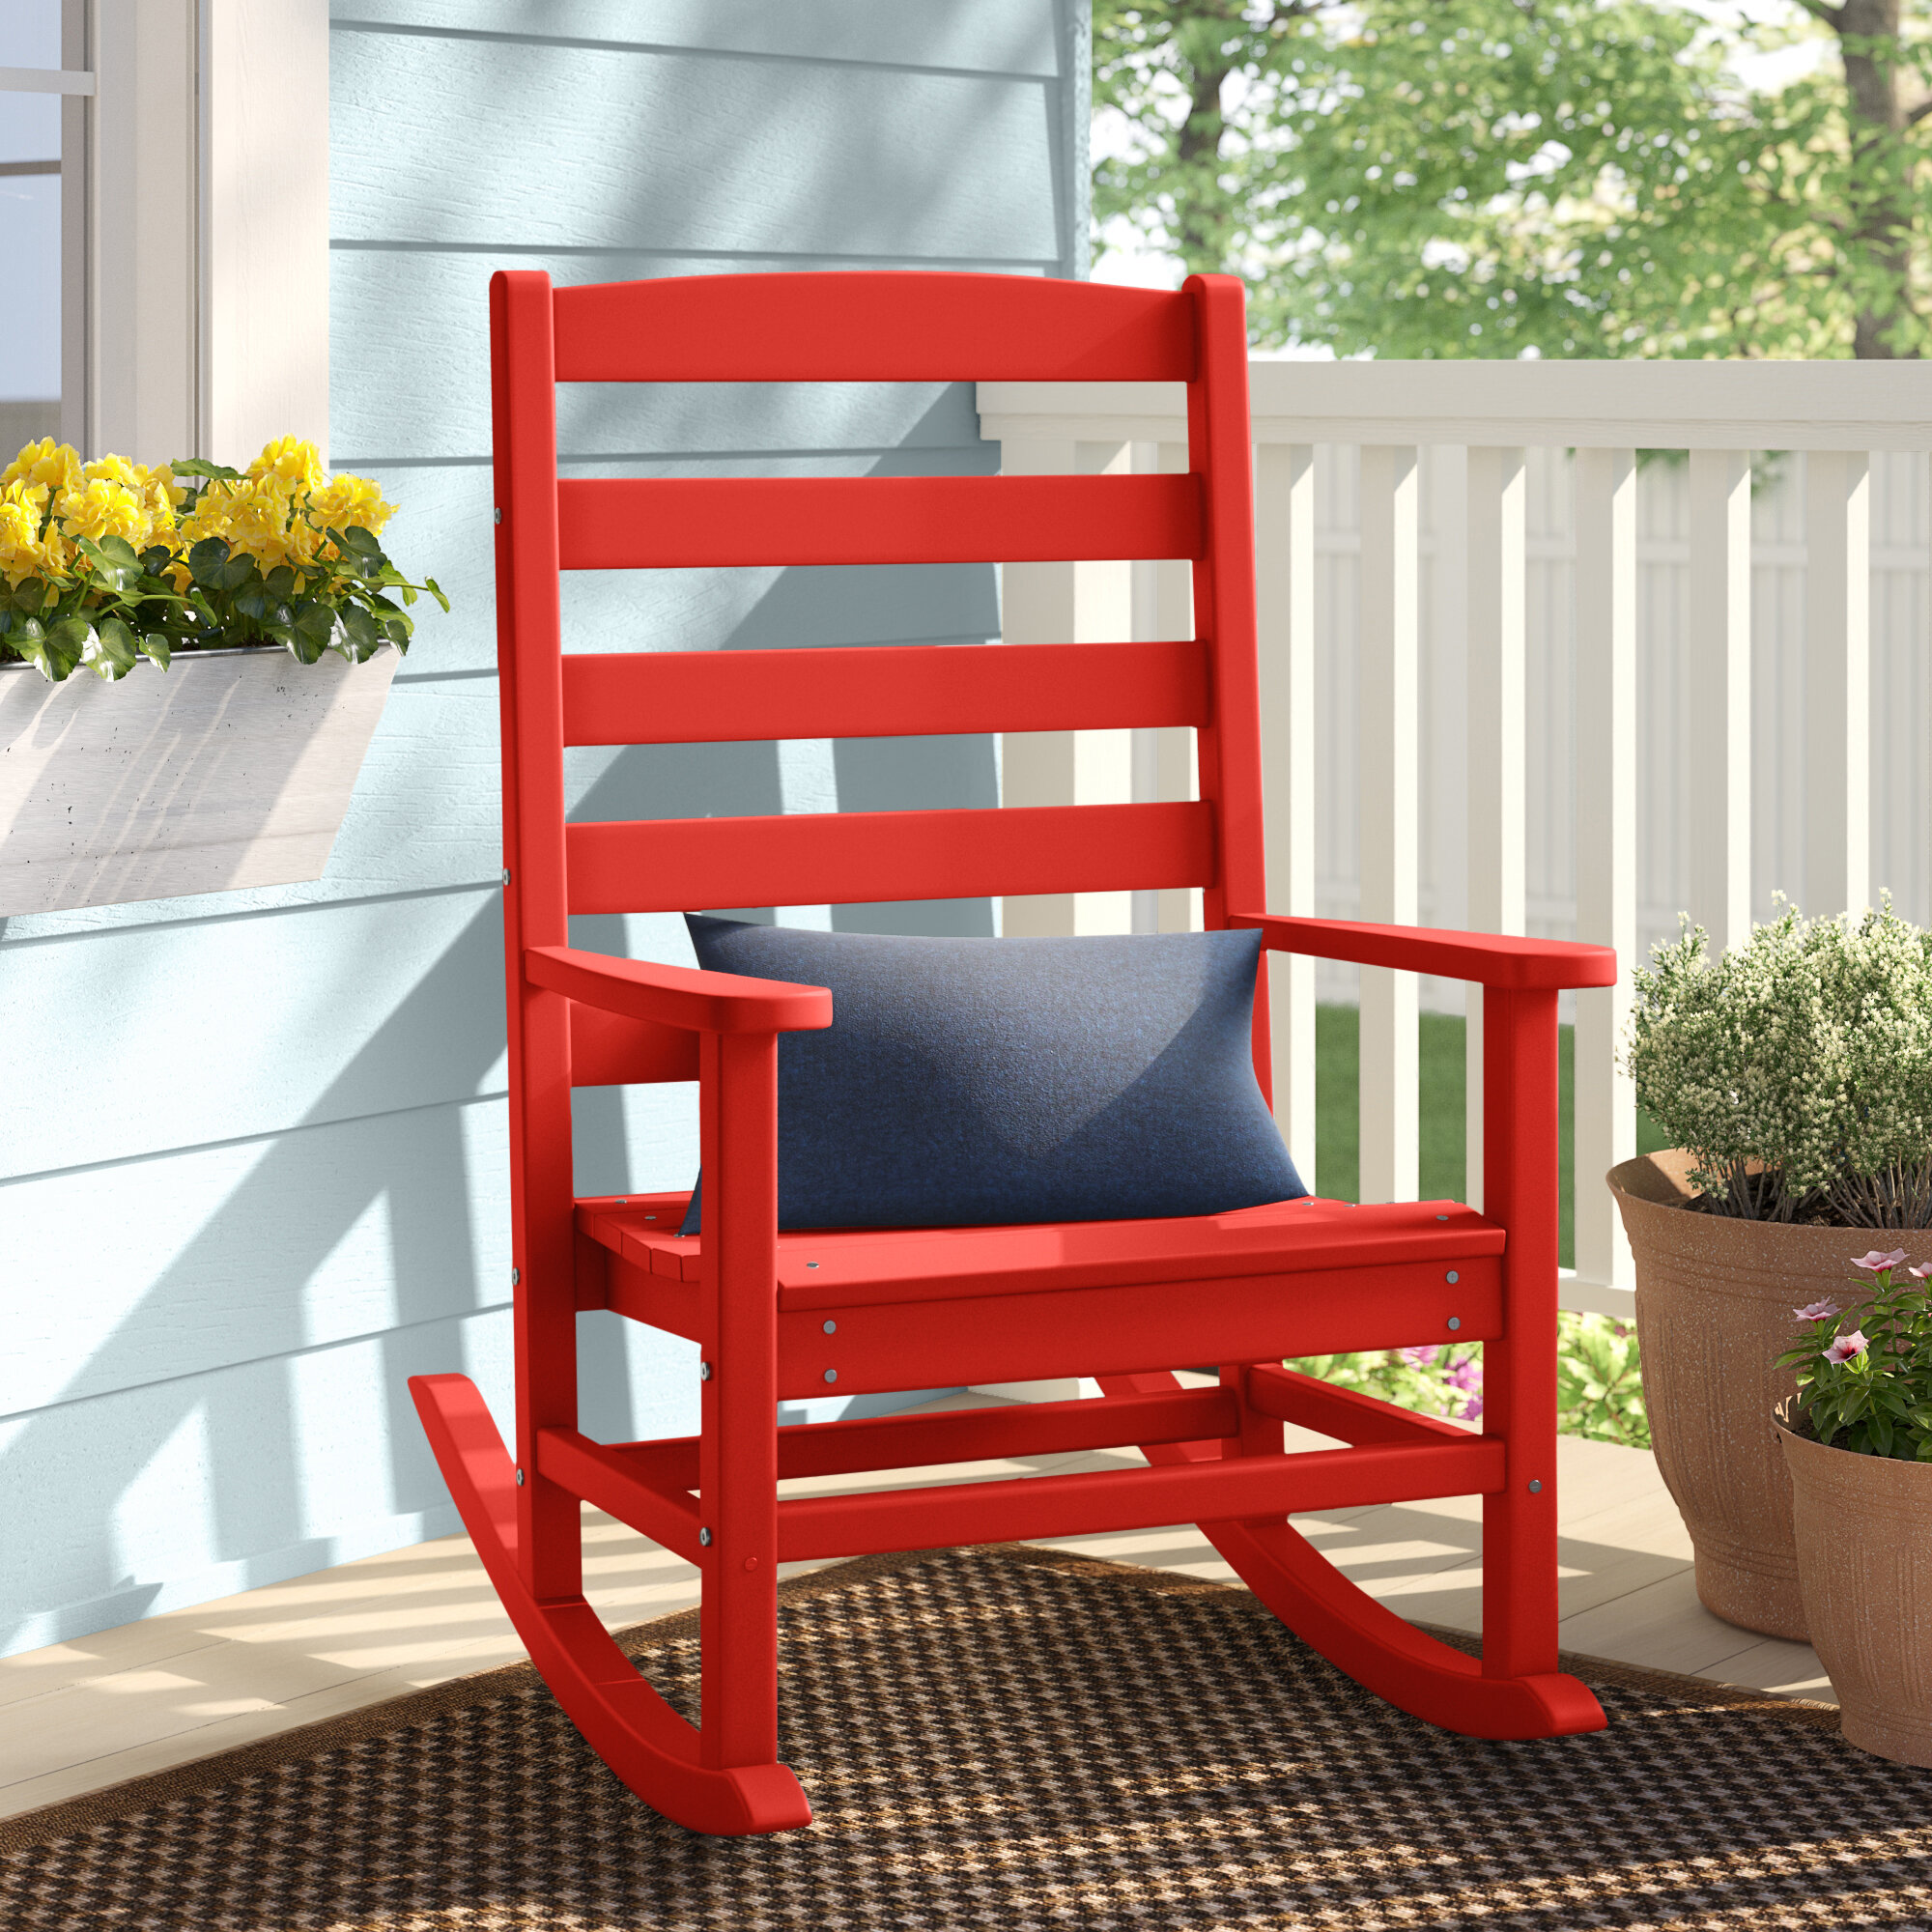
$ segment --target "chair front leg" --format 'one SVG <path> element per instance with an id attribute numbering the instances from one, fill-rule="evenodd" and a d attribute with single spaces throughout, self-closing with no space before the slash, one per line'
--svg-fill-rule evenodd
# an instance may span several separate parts
<path id="1" fill-rule="evenodd" d="M 1508 1231 L 1502 1263 L 1504 1333 L 1485 1346 L 1483 1431 L 1506 1445 L 1506 1488 L 1484 1500 L 1483 1670 L 1486 1676 L 1513 1678 L 1555 1671 L 1557 1652 L 1556 1385 L 1558 1246 L 1558 1034 L 1555 991 L 1505 991 L 1484 990 L 1484 1213 Z"/>
<path id="2" fill-rule="evenodd" d="M 701 1551 L 702 1762 L 713 1769 L 772 1764 L 777 1758 L 776 1406 L 777 1035 L 702 1036 L 700 1050 L 700 1133 L 704 1181 L 702 1243 L 709 1373 L 701 1384 L 700 1505 L 710 1542 Z"/>

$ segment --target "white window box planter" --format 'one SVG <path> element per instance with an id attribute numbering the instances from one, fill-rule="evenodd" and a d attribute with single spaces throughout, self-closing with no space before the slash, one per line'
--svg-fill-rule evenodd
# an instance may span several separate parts
<path id="1" fill-rule="evenodd" d="M 144 662 L 114 685 L 83 672 L 50 685 L 28 664 L 0 666 L 0 917 L 312 880 L 323 873 L 399 661 L 392 648 L 356 667 L 332 654 L 306 667 L 276 646 L 178 654 L 165 674 Z"/>

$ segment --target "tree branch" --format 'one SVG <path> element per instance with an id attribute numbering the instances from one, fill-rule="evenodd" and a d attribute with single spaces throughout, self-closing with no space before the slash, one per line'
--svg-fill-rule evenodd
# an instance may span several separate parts
<path id="1" fill-rule="evenodd" d="M 1833 6 L 1826 0 L 1796 0 L 1796 4 L 1808 14 L 1839 32 L 1843 32 L 1844 10 L 1842 6 Z"/>
<path id="2" fill-rule="evenodd" d="M 1909 128 L 1917 125 L 1932 113 L 1932 97 L 1910 111 L 1905 118 L 1905 126 Z"/>

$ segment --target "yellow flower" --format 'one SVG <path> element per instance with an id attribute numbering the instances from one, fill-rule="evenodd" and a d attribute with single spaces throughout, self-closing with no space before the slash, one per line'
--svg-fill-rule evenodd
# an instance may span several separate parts
<path id="1" fill-rule="evenodd" d="M 289 494 L 305 494 L 313 491 L 325 481 L 326 473 L 315 446 L 310 442 L 290 437 L 275 440 L 267 444 L 247 472 L 249 480 L 270 483 Z"/>
<path id="2" fill-rule="evenodd" d="M 181 540 L 189 547 L 209 537 L 221 537 L 233 551 L 255 555 L 266 572 L 288 559 L 290 553 L 290 502 L 270 479 L 213 482 L 201 497 L 192 515 L 181 526 Z"/>
<path id="3" fill-rule="evenodd" d="M 43 543 L 40 532 L 47 496 L 47 487 L 16 479 L 0 488 L 0 572 L 14 587 L 29 577 L 56 574 L 65 562 L 65 548 L 56 532 L 50 532 L 48 542 Z"/>
<path id="4" fill-rule="evenodd" d="M 0 472 L 0 490 L 18 480 L 62 491 L 80 481 L 81 466 L 76 452 L 71 445 L 57 444 L 50 436 L 37 443 L 30 442 L 22 448 L 13 463 Z"/>
<path id="5" fill-rule="evenodd" d="M 384 501 L 378 483 L 345 473 L 329 478 L 326 486 L 312 497 L 308 512 L 319 526 L 345 529 L 355 525 L 379 534 L 397 507 Z"/>
<path id="6" fill-rule="evenodd" d="M 63 490 L 55 499 L 55 518 L 70 537 L 99 540 L 109 535 L 125 538 L 138 551 L 148 544 L 153 525 L 148 504 L 139 490 L 102 476 Z"/>
<path id="7" fill-rule="evenodd" d="M 112 454 L 83 466 L 81 476 L 88 483 L 99 481 L 118 486 L 139 499 L 147 516 L 150 533 L 145 541 L 163 540 L 174 532 L 174 508 L 186 496 L 185 488 L 175 483 L 172 471 L 166 465 L 153 467 L 129 464 L 126 459 Z"/>

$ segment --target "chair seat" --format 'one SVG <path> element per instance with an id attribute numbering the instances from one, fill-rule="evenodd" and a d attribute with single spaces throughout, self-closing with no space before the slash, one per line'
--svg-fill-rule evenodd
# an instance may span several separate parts
<path id="1" fill-rule="evenodd" d="M 1307 1197 L 1212 1216 L 947 1229 L 832 1230 L 780 1234 L 778 1240 L 779 1307 L 781 1313 L 835 1307 L 1193 1280 L 1494 1258 L 1503 1252 L 1506 1232 L 1466 1207 L 1447 1201 L 1366 1205 Z M 699 1276 L 699 1241 L 677 1236 L 690 1196 L 679 1194 L 582 1199 L 576 1204 L 579 1231 L 622 1259 L 656 1275 L 696 1283 Z"/>

